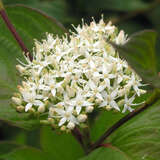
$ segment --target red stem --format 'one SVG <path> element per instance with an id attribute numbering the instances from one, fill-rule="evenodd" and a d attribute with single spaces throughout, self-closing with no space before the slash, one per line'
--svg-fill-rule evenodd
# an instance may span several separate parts
<path id="1" fill-rule="evenodd" d="M 83 136 L 77 127 L 76 127 L 72 130 L 72 134 L 78 141 L 82 146 L 83 148 L 84 145 L 83 140 Z"/>
<path id="2" fill-rule="evenodd" d="M 10 31 L 11 32 L 18 43 L 22 50 L 23 51 L 24 51 L 26 57 L 30 57 L 29 58 L 32 62 L 33 58 L 32 56 L 29 52 L 29 51 L 23 42 L 16 30 L 12 23 L 11 23 L 5 10 L 6 9 L 1 9 L 0 12 L 0 14 L 5 23 Z"/>

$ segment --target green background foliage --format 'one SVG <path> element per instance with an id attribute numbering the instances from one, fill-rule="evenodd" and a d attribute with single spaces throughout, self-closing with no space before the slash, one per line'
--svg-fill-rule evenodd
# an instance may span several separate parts
<path id="1" fill-rule="evenodd" d="M 160 160 L 160 111 L 160 101 L 158 101 L 142 113 L 126 123 L 105 140 L 107 145 L 95 150 L 86 157 L 80 145 L 71 134 L 62 134 L 54 131 L 49 127 L 40 127 L 39 121 L 27 114 L 19 114 L 12 108 L 10 98 L 16 90 L 16 87 L 20 80 L 14 67 L 18 63 L 17 59 L 24 60 L 21 50 L 1 19 L 0 20 L 0 159 L 7 160 L 36 160 L 34 159 L 43 160 L 102 160 Z M 159 19 L 160 13 L 160 0 L 98 0 L 47 0 L 4 0 L 8 16 L 29 49 L 31 52 L 33 45 L 34 39 L 40 39 L 44 38 L 46 32 L 61 35 L 71 28 L 71 24 L 78 25 L 83 17 L 87 24 L 92 20 L 93 16 L 97 22 L 103 13 L 105 22 L 111 21 L 121 29 L 123 29 L 129 36 L 133 33 L 145 29 L 153 29 L 140 32 L 132 36 L 130 40 L 123 46 L 119 46 L 113 45 L 119 52 L 121 56 L 127 60 L 128 62 L 143 79 L 147 83 L 151 84 L 152 88 L 160 88 L 160 83 L 158 75 L 160 69 L 159 44 L 160 23 Z M 110 111 L 108 112 L 102 112 L 95 116 L 94 123 L 89 128 L 91 141 L 95 142 L 104 132 L 125 115 L 125 114 Z M 147 95 L 140 97 L 137 101 L 146 100 L 151 94 L 150 90 Z M 29 7 L 35 8 L 39 10 L 27 8 Z M 156 36 L 159 39 L 156 41 Z M 40 9 L 43 13 L 39 11 Z M 153 30 L 157 32 L 156 34 Z"/>

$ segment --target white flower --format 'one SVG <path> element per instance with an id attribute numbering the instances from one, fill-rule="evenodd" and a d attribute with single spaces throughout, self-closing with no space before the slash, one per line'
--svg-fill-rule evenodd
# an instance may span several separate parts
<path id="1" fill-rule="evenodd" d="M 60 120 L 58 124 L 60 126 L 61 126 L 65 123 L 67 122 L 71 122 L 75 124 L 78 124 L 78 122 L 74 116 L 73 115 L 73 111 L 74 107 L 70 106 L 69 107 L 59 108 L 54 108 L 54 110 L 57 114 L 56 118 L 57 117 L 61 119 Z"/>
<path id="2" fill-rule="evenodd" d="M 42 103 L 38 98 L 39 98 L 38 94 L 37 96 L 35 91 L 27 92 L 27 91 L 22 94 L 24 102 L 26 102 L 27 103 L 25 107 L 25 112 L 27 112 L 33 105 L 38 106 L 42 106 L 43 105 L 43 101 Z"/>
<path id="3" fill-rule="evenodd" d="M 116 102 L 117 97 L 119 97 L 117 95 L 118 91 L 117 93 L 118 89 L 116 89 L 114 90 L 109 94 L 107 92 L 103 92 L 104 102 L 100 104 L 99 108 L 100 107 L 103 107 L 108 105 L 113 108 L 119 111 L 120 111 L 120 110 Z"/>
<path id="4" fill-rule="evenodd" d="M 135 95 L 134 95 L 130 98 L 128 99 L 127 95 L 125 95 L 125 99 L 124 108 L 123 107 L 122 113 L 126 112 L 126 110 L 129 110 L 131 113 L 134 109 L 131 108 L 131 106 L 134 106 L 139 105 L 144 103 L 145 102 L 135 104 L 135 103 L 132 102 L 135 100 Z"/>
<path id="5" fill-rule="evenodd" d="M 83 22 L 83 26 L 74 27 L 75 31 L 70 32 L 70 35 L 65 35 L 61 38 L 47 33 L 47 38 L 42 40 L 41 42 L 35 41 L 35 47 L 33 50 L 33 60 L 32 62 L 26 57 L 26 64 L 21 62 L 17 67 L 24 79 L 22 86 L 18 86 L 19 92 L 12 99 L 17 107 L 17 111 L 23 111 L 25 108 L 25 112 L 33 111 L 44 114 L 48 114 L 48 122 L 50 123 L 49 119 L 52 119 L 51 125 L 62 130 L 72 130 L 77 125 L 81 126 L 81 124 L 86 122 L 88 113 L 91 113 L 96 108 L 106 108 L 106 110 L 114 109 L 120 111 L 119 101 L 124 100 L 124 107 L 122 113 L 127 110 L 132 111 L 131 106 L 136 105 L 133 103 L 136 95 L 140 96 L 145 91 L 139 88 L 142 87 L 141 80 L 135 72 L 128 66 L 127 62 L 119 58 L 118 52 L 110 45 L 109 41 L 119 44 L 123 44 L 127 42 L 127 37 L 124 33 L 124 31 L 117 32 L 117 28 L 111 24 L 111 21 L 106 25 L 102 18 L 97 24 L 94 20 L 88 25 Z"/>
<path id="6" fill-rule="evenodd" d="M 89 80 L 88 84 L 91 90 L 92 91 L 88 92 L 88 96 L 93 96 L 103 101 L 103 98 L 101 93 L 99 93 L 103 91 L 103 87 L 101 86 L 96 85 L 92 80 Z"/>
<path id="7" fill-rule="evenodd" d="M 72 100 L 68 102 L 68 104 L 75 107 L 76 109 L 77 114 L 79 114 L 81 111 L 82 107 L 85 107 L 93 105 L 93 104 L 89 102 L 87 100 L 86 101 L 84 96 L 83 98 L 82 92 L 78 91 L 77 90 L 77 94 L 76 97 L 72 99 Z"/>
<path id="8" fill-rule="evenodd" d="M 140 83 L 140 79 L 137 79 L 139 78 L 135 76 L 138 76 L 133 73 L 131 77 L 130 78 L 129 83 L 128 81 L 128 86 L 131 87 L 132 86 L 134 90 L 137 94 L 139 97 L 140 95 L 141 89 L 139 89 L 140 86 L 144 86 Z"/>
<path id="9" fill-rule="evenodd" d="M 80 114 L 77 118 L 79 122 L 85 122 L 87 118 L 88 117 L 84 114 Z"/>

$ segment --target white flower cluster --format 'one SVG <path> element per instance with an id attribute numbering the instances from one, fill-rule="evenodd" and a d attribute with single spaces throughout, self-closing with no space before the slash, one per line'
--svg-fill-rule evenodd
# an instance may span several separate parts
<path id="1" fill-rule="evenodd" d="M 146 92 L 138 87 L 142 86 L 141 80 L 133 70 L 128 66 L 127 62 L 119 58 L 117 51 L 107 42 L 111 41 L 117 44 L 124 44 L 126 41 L 126 36 L 123 31 L 118 32 L 117 28 L 109 23 L 105 24 L 102 18 L 98 24 L 93 20 L 90 25 L 84 24 L 75 28 L 76 32 L 71 32 L 70 36 L 65 36 L 61 38 L 55 37 L 51 34 L 47 34 L 47 39 L 41 42 L 35 41 L 35 47 L 33 53 L 33 59 L 32 63 L 27 57 L 26 59 L 27 63 L 18 65 L 17 68 L 24 78 L 21 86 L 18 86 L 19 91 L 12 99 L 16 105 L 17 111 L 45 113 L 48 115 L 48 122 L 54 126 L 63 130 L 72 130 L 77 125 L 84 124 L 87 118 L 87 114 L 92 112 L 96 108 L 115 109 L 115 110 L 124 112 L 127 110 L 132 111 L 131 106 L 137 105 L 133 103 L 136 95 L 140 96 L 140 94 Z"/>

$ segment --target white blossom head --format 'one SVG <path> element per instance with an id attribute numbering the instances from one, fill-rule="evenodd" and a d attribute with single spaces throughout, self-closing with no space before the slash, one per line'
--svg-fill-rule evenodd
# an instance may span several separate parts
<path id="1" fill-rule="evenodd" d="M 62 130 L 72 130 L 76 125 L 80 125 L 85 123 L 87 119 L 87 115 L 96 109 L 103 108 L 106 110 L 111 110 L 111 109 L 123 112 L 127 110 L 132 111 L 134 105 L 134 100 L 136 96 L 140 96 L 145 91 L 138 87 L 142 86 L 140 77 L 128 66 L 127 62 L 119 58 L 118 52 L 108 43 L 110 41 L 119 44 L 123 44 L 127 41 L 127 37 L 123 31 L 118 32 L 117 28 L 111 24 L 111 21 L 106 25 L 102 18 L 97 24 L 94 20 L 88 25 L 83 23 L 83 26 L 74 27 L 75 31 L 68 36 L 67 35 L 62 38 L 56 37 L 51 34 L 47 34 L 47 38 L 41 42 L 35 41 L 35 46 L 33 52 L 33 60 L 32 62 L 26 57 L 26 64 L 22 63 L 16 66 L 20 73 L 25 78 L 21 86 L 18 86 L 19 92 L 16 96 L 12 97 L 18 111 L 25 112 L 33 112 L 47 115 L 47 121 L 53 126 Z"/>

